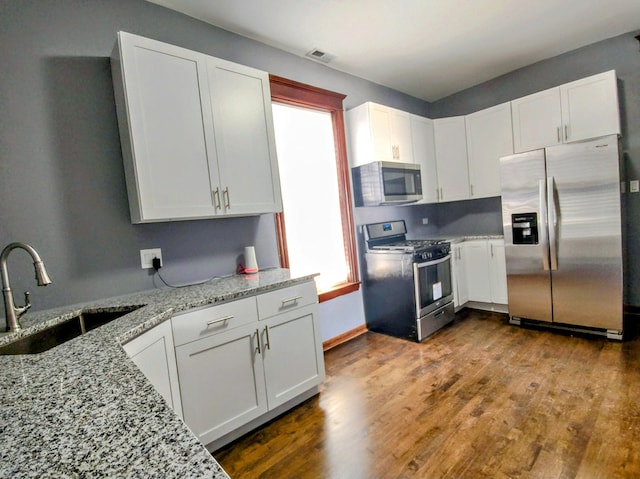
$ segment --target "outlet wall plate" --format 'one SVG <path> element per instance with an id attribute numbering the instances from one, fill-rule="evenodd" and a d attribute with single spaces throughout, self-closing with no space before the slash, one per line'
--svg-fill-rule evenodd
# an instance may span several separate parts
<path id="1" fill-rule="evenodd" d="M 160 259 L 160 265 L 163 266 L 161 248 L 154 248 L 150 249 L 140 249 L 141 267 L 143 269 L 149 269 L 153 268 L 153 259 L 156 258 Z"/>

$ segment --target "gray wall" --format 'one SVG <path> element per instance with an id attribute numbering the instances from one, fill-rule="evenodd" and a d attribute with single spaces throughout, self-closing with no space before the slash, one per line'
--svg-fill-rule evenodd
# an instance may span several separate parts
<path id="1" fill-rule="evenodd" d="M 164 275 L 173 282 L 187 282 L 232 272 L 243 246 L 255 243 L 261 267 L 278 265 L 273 216 L 139 225 L 130 225 L 111 82 L 109 56 L 119 29 L 186 47 L 300 81 L 346 94 L 346 109 L 370 100 L 422 115 L 436 117 L 464 114 L 614 67 L 618 73 L 623 111 L 624 143 L 631 178 L 640 178 L 640 54 L 633 34 L 623 35 L 519 70 L 430 105 L 411 97 L 216 28 L 142 0 L 60 0 L 52 3 L 35 0 L 0 1 L 0 63 L 4 68 L 0 80 L 0 247 L 12 241 L 25 241 L 38 248 L 55 283 L 45 288 L 35 288 L 30 260 L 21 250 L 11 254 L 9 267 L 16 296 L 30 288 L 35 310 L 154 288 L 153 277 L 139 267 L 139 248 L 162 247 L 165 264 Z M 356 208 L 356 225 L 405 217 L 413 235 L 500 233 L 499 199 L 394 208 Z M 634 219 L 640 212 L 640 195 L 629 196 L 629 262 L 630 304 L 640 305 L 640 227 Z M 430 218 L 427 227 L 420 224 L 423 217 Z M 335 334 L 340 334 L 340 325 L 332 325 Z"/>
<path id="2" fill-rule="evenodd" d="M 628 179 L 640 179 L 640 54 L 638 41 L 634 38 L 639 32 L 632 32 L 597 43 L 529 66 L 451 96 L 430 105 L 431 114 L 434 118 L 466 114 L 584 77 L 613 69 L 617 72 L 623 129 L 622 144 Z M 628 194 L 625 199 L 627 208 L 626 238 L 627 262 L 625 281 L 627 288 L 626 304 L 640 306 L 640 221 L 640 194 Z M 500 202 L 496 201 L 494 205 L 482 213 L 473 212 L 467 219 L 457 217 L 467 202 L 452 203 L 448 205 L 439 205 L 438 216 L 441 220 L 448 216 L 455 219 L 444 227 L 461 231 L 478 227 L 485 221 L 493 222 L 493 218 L 500 218 Z"/>
<path id="3" fill-rule="evenodd" d="M 17 250 L 10 255 L 9 267 L 15 296 L 20 304 L 22 291 L 30 289 L 35 310 L 154 288 L 153 277 L 139 267 L 140 248 L 162 247 L 164 261 L 163 276 L 177 284 L 232 273 L 243 246 L 255 244 L 260 267 L 276 266 L 278 262 L 273 216 L 136 225 L 130 224 L 112 87 L 109 57 L 119 30 L 132 32 L 265 70 L 278 75 L 346 94 L 346 108 L 371 100 L 423 115 L 429 115 L 425 102 L 230 33 L 142 0 L 5 0 L 0 3 L 0 63 L 3 69 L 0 78 L 0 248 L 12 241 L 30 242 L 42 255 L 54 283 L 46 288 L 36 288 L 32 266 L 27 254 Z"/>

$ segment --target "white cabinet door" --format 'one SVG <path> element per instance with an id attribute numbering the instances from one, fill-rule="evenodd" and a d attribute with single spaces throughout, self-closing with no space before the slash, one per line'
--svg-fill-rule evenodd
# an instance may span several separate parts
<path id="1" fill-rule="evenodd" d="M 437 167 L 435 153 L 435 141 L 433 120 L 415 115 L 410 116 L 414 163 L 421 165 L 422 190 L 423 198 L 419 203 L 434 203 L 438 201 L 438 182 Z"/>
<path id="2" fill-rule="evenodd" d="M 414 163 L 410 114 L 401 110 L 391 109 L 391 128 L 392 150 L 395 154 L 394 161 L 405 163 Z"/>
<path id="3" fill-rule="evenodd" d="M 491 287 L 491 302 L 501 304 L 508 304 L 507 282 L 506 265 L 504 240 L 489 240 L 488 242 L 490 255 L 489 260 L 489 272 Z"/>
<path id="4" fill-rule="evenodd" d="M 511 101 L 513 127 L 514 149 L 516 153 L 533 150 L 561 143 L 561 125 L 562 121 L 560 103 L 560 88 L 552 88 L 547 90 Z"/>
<path id="5" fill-rule="evenodd" d="M 207 444 L 267 412 L 268 408 L 266 399 L 262 353 L 259 331 L 254 323 L 176 347 L 176 352 L 185 422 L 203 444 Z"/>
<path id="6" fill-rule="evenodd" d="M 489 248 L 486 240 L 479 240 L 475 241 L 466 241 L 462 244 L 465 254 L 468 291 L 469 301 L 492 302 L 490 277 L 489 270 Z"/>
<path id="7" fill-rule="evenodd" d="M 267 73 L 251 68 L 211 57 L 207 57 L 211 102 L 214 120 L 215 137 L 218 161 L 220 205 L 224 213 L 234 215 L 247 215 L 281 211 L 280 189 L 275 147 L 269 78 Z"/>
<path id="8" fill-rule="evenodd" d="M 120 32 L 112 60 L 114 86 L 132 223 L 136 223 L 179 218 L 212 216 L 217 213 L 212 198 L 211 181 L 217 183 L 217 171 L 210 171 L 209 162 L 216 163 L 216 152 L 207 81 L 206 56 L 192 51 L 130 34 Z"/>
<path id="9" fill-rule="evenodd" d="M 466 255 L 463 248 L 463 243 L 454 243 L 452 246 L 452 280 L 454 299 L 454 305 L 457 310 L 459 308 L 469 301 L 468 293 L 466 267 Z"/>
<path id="10" fill-rule="evenodd" d="M 172 333 L 171 322 L 167 320 L 129 342 L 123 345 L 123 349 L 175 412 L 182 418 L 182 409 L 176 362 Z"/>
<path id="11" fill-rule="evenodd" d="M 562 106 L 563 138 L 565 142 L 576 141 L 588 139 L 611 134 L 621 134 L 617 87 L 615 71 L 610 71 L 596 75 L 560 86 L 560 94 Z"/>
<path id="12" fill-rule="evenodd" d="M 440 197 L 440 201 L 451 201 L 469 199 L 469 183 L 466 142 L 465 124 L 463 116 L 435 119 L 434 122 L 435 146 Z"/>
<path id="13" fill-rule="evenodd" d="M 346 112 L 347 130 L 349 142 L 351 166 L 359 166 L 376 161 L 393 161 L 407 163 L 413 163 L 413 151 L 410 120 L 410 114 L 406 112 L 371 102 L 367 102 Z"/>
<path id="14" fill-rule="evenodd" d="M 492 197 L 501 195 L 500 175 L 500 157 L 513 154 L 513 134 L 510 103 L 505 103 L 465 116 L 467 149 L 469 170 L 470 192 L 472 198 Z"/>
<path id="15" fill-rule="evenodd" d="M 390 109 L 382 105 L 370 103 L 365 106 L 367 115 L 364 120 L 367 124 L 362 127 L 370 130 L 370 138 L 373 155 L 368 161 L 364 161 L 364 163 L 375 161 L 394 161 L 395 157 L 393 149 L 392 128 L 391 124 L 392 122 Z"/>
<path id="16" fill-rule="evenodd" d="M 273 317 L 261 323 L 261 336 L 263 347 L 264 369 L 267 388 L 268 409 L 272 409 L 290 400 L 321 383 L 325 375 L 322 342 L 319 332 L 317 313 L 317 305 L 314 304 Z"/>

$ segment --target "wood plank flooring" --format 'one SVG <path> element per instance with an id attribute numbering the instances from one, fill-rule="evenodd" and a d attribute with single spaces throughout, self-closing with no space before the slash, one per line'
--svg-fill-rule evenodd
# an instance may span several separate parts
<path id="1" fill-rule="evenodd" d="M 470 310 L 422 345 L 370 332 L 325 353 L 327 377 L 320 394 L 276 420 L 213 454 L 232 478 L 330 478 L 335 479 L 412 478 L 640 478 L 640 340 L 636 336 L 621 343 L 591 336 L 576 336 L 555 332 L 527 329 L 509 325 L 505 316 Z"/>

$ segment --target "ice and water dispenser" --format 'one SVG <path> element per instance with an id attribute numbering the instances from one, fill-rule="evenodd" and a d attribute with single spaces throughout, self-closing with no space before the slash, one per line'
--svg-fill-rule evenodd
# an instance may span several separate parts
<path id="1" fill-rule="evenodd" d="M 512 214 L 512 227 L 513 243 L 514 245 L 518 244 L 527 245 L 538 244 L 538 228 L 537 213 L 523 213 L 519 214 Z"/>

